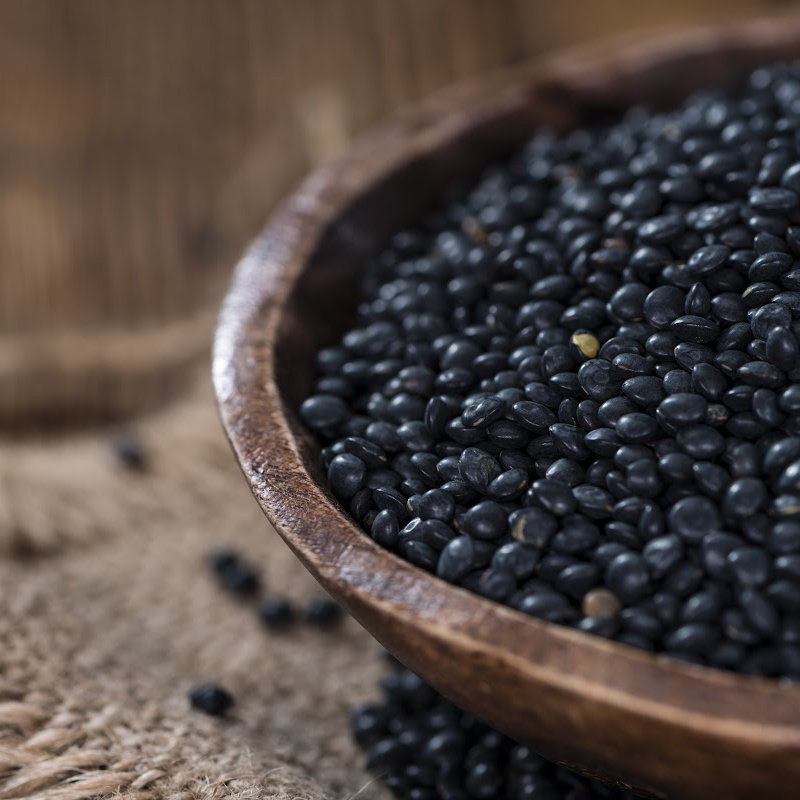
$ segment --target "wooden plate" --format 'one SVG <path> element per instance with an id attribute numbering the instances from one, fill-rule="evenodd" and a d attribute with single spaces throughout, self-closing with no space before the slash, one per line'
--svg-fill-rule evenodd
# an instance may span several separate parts
<path id="1" fill-rule="evenodd" d="M 540 65 L 489 77 L 480 83 L 441 94 L 356 143 L 344 158 L 312 175 L 276 216 L 240 263 L 220 317 L 212 369 L 222 418 L 241 466 L 264 512 L 295 553 L 331 594 L 393 653 L 459 704 L 547 756 L 588 773 L 663 798 L 753 800 L 800 798 L 800 690 L 774 682 L 683 664 L 531 618 L 443 582 L 376 546 L 353 522 L 326 490 L 318 462 L 318 448 L 298 424 L 295 411 L 312 383 L 314 353 L 349 328 L 357 300 L 356 277 L 363 260 L 384 245 L 392 233 L 417 219 L 441 198 L 443 188 L 509 152 L 542 124 L 568 127 L 614 115 L 636 103 L 669 108 L 697 89 L 736 82 L 758 65 L 800 57 L 800 17 L 758 20 L 726 28 L 694 30 L 652 40 L 566 54 Z"/>

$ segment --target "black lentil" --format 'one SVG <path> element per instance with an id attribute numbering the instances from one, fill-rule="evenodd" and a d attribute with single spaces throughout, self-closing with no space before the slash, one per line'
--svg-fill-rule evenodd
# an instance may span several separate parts
<path id="1" fill-rule="evenodd" d="M 193 709 L 201 711 L 211 716 L 223 716 L 234 704 L 234 698 L 228 691 L 219 686 L 211 684 L 203 684 L 192 688 L 189 693 L 189 701 Z"/>
<path id="2" fill-rule="evenodd" d="M 722 434 L 710 426 L 700 424 L 685 427 L 678 431 L 675 437 L 676 442 L 681 449 L 693 458 L 707 460 L 721 455 L 725 446 L 725 440 Z"/>
<path id="3" fill-rule="evenodd" d="M 545 478 L 567 484 L 571 488 L 582 482 L 586 474 L 579 464 L 567 458 L 562 458 L 555 461 L 547 467 L 545 474 Z"/>
<path id="4" fill-rule="evenodd" d="M 633 443 L 640 443 L 652 441 L 659 432 L 658 424 L 654 418 L 644 413 L 637 412 L 633 412 L 624 415 L 617 421 L 616 430 L 617 434 L 623 441 Z"/>
<path id="5" fill-rule="evenodd" d="M 579 616 L 574 610 L 566 596 L 555 591 L 546 591 L 527 595 L 518 604 L 518 609 L 524 613 L 550 622 L 563 623 L 574 622 Z M 545 570 L 541 570 L 540 574 L 550 581 L 555 581 L 564 567 L 563 562 L 553 559 L 554 567 L 549 575 Z"/>
<path id="6" fill-rule="evenodd" d="M 328 480 L 332 490 L 337 497 L 346 500 L 351 499 L 364 485 L 367 473 L 367 468 L 363 461 L 351 454 L 342 453 L 333 457 L 328 469 Z"/>
<path id="7" fill-rule="evenodd" d="M 355 327 L 317 357 L 318 380 L 299 415 L 324 444 L 322 458 L 332 492 L 375 541 L 439 576 L 531 614 L 701 663 L 800 680 L 800 626 L 793 598 L 800 597 L 800 288 L 800 140 L 786 133 L 800 126 L 800 64 L 764 70 L 743 88 L 695 97 L 677 111 L 652 115 L 641 111 L 565 138 L 543 132 L 415 231 L 401 233 L 365 269 L 364 292 Z M 622 606 L 613 625 L 586 611 L 589 592 L 609 591 Z M 497 776 L 486 768 L 473 778 L 475 792 L 496 791 Z"/>
<path id="8" fill-rule="evenodd" d="M 208 561 L 221 587 L 232 594 L 244 597 L 250 597 L 256 594 L 260 587 L 260 579 L 258 574 L 252 567 L 245 563 L 235 551 L 228 549 L 221 549 L 210 554 Z"/>
<path id="9" fill-rule="evenodd" d="M 623 393 L 630 399 L 634 401 L 637 405 L 645 407 L 652 407 L 657 405 L 664 398 L 665 394 L 663 386 L 663 382 L 660 378 L 653 376 L 637 376 L 624 381 L 621 388 Z"/>
<path id="10" fill-rule="evenodd" d="M 680 392 L 671 395 L 663 400 L 658 406 L 655 417 L 669 426 L 682 426 L 700 422 L 705 418 L 708 407 L 708 401 L 699 394 Z"/>
<path id="11" fill-rule="evenodd" d="M 502 399 L 496 396 L 491 396 L 481 400 L 466 408 L 461 416 L 461 422 L 465 427 L 478 428 L 484 428 L 502 416 L 505 410 L 506 404 Z"/>
<path id="12" fill-rule="evenodd" d="M 267 629 L 280 631 L 288 629 L 295 620 L 295 613 L 293 605 L 287 598 L 281 597 L 272 597 L 263 601 L 258 610 L 258 615 L 261 622 Z"/>
<path id="13" fill-rule="evenodd" d="M 149 462 L 147 451 L 139 437 L 131 433 L 127 433 L 116 437 L 113 442 L 113 447 L 116 458 L 120 465 L 126 469 L 136 472 L 143 472 L 147 469 Z"/>
<path id="14" fill-rule="evenodd" d="M 795 333 L 787 328 L 775 327 L 768 331 L 766 335 L 766 348 L 765 353 L 768 360 L 778 368 L 787 371 L 796 368 L 800 362 L 800 347 Z"/>
<path id="15" fill-rule="evenodd" d="M 300 413 L 303 420 L 309 427 L 315 430 L 326 430 L 341 424 L 350 418 L 350 410 L 347 403 L 340 397 L 333 395 L 317 394 L 304 402 L 300 409 Z"/>
<path id="16" fill-rule="evenodd" d="M 543 550 L 558 527 L 557 519 L 545 510 L 540 508 L 524 508 L 512 513 L 509 518 L 509 527 L 511 535 L 515 540 L 531 544 Z"/>
<path id="17" fill-rule="evenodd" d="M 326 598 L 312 598 L 308 603 L 305 609 L 304 616 L 306 622 L 314 627 L 324 630 L 330 629 L 336 625 L 341 621 L 343 614 L 342 608 L 333 600 Z"/>
<path id="18" fill-rule="evenodd" d="M 686 294 L 675 286 L 668 285 L 655 288 L 646 296 L 643 308 L 645 318 L 654 328 L 668 328 L 672 322 L 683 313 L 686 300 Z"/>

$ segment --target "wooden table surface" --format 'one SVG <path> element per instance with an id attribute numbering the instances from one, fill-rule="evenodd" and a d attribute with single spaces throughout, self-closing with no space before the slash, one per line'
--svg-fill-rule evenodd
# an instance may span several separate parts
<path id="1" fill-rule="evenodd" d="M 0 424 L 129 414 L 167 397 L 181 384 L 181 368 L 205 352 L 217 302 L 235 258 L 275 204 L 312 166 L 336 155 L 354 134 L 394 110 L 451 82 L 570 44 L 626 30 L 782 10 L 791 3 L 760 0 L 675 0 L 658 6 L 626 0 L 538 2 L 517 0 L 0 0 Z"/>

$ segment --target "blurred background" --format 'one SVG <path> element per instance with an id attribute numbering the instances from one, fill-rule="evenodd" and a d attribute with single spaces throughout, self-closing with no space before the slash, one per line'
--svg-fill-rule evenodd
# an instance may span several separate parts
<path id="1" fill-rule="evenodd" d="M 41 0 L 0 0 L 0 424 L 11 430 L 124 417 L 163 403 L 185 387 L 190 365 L 205 355 L 219 299 L 235 259 L 277 202 L 311 167 L 336 155 L 354 135 L 399 107 L 455 81 L 603 35 L 781 10 L 792 4 L 778 0 L 673 0 L 663 3 L 509 0 Z"/>
<path id="2" fill-rule="evenodd" d="M 217 310 L 236 259 L 276 205 L 315 166 L 336 156 L 354 136 L 401 107 L 450 83 L 597 38 L 791 10 L 788 0 L 557 0 L 0 0 L 0 799 L 173 798 L 177 800 L 387 798 L 386 790 L 370 780 L 348 731 L 347 709 L 375 697 L 386 665 L 375 642 L 351 620 L 325 635 L 300 625 L 278 639 L 258 624 L 255 602 L 278 595 L 303 609 L 320 591 L 268 526 L 251 497 L 222 434 L 210 390 L 208 355 Z M 208 554 L 231 547 L 258 572 L 259 596 L 237 603 L 220 590 L 207 567 Z M 235 712 L 221 723 L 189 711 L 186 692 L 198 682 L 222 683 L 236 698 Z"/>

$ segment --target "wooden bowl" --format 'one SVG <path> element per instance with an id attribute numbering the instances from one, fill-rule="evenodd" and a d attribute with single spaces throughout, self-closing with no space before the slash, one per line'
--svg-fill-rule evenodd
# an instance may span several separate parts
<path id="1" fill-rule="evenodd" d="M 358 142 L 342 160 L 313 174 L 271 222 L 240 263 L 220 317 L 212 369 L 222 418 L 241 466 L 264 512 L 291 548 L 328 591 L 387 648 L 452 700 L 548 757 L 602 779 L 665 798 L 796 799 L 800 794 L 800 690 L 776 682 L 687 665 L 537 620 L 443 582 L 375 545 L 330 495 L 318 464 L 319 449 L 297 421 L 296 410 L 312 384 L 314 352 L 337 339 L 351 324 L 357 300 L 356 277 L 363 260 L 384 245 L 392 233 L 414 221 L 441 198 L 442 188 L 508 153 L 544 122 L 563 128 L 614 115 L 635 103 L 669 108 L 697 89 L 737 81 L 758 65 L 800 56 L 800 17 L 755 20 L 743 25 L 685 32 L 651 41 L 568 54 L 534 67 L 491 76 L 481 83 L 442 94 Z"/>

